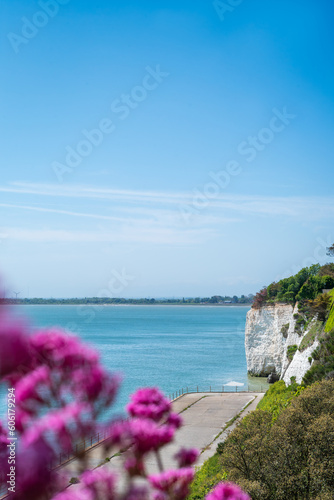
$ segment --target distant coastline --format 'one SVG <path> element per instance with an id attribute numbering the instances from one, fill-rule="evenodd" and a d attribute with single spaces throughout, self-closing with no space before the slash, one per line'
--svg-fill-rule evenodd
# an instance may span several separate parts
<path id="1" fill-rule="evenodd" d="M 214 306 L 218 307 L 247 306 L 251 306 L 253 302 L 253 295 L 243 296 L 239 297 L 235 296 L 231 297 L 214 296 L 210 298 L 200 298 L 164 299 L 144 298 L 136 299 L 114 298 L 101 298 L 97 297 L 87 298 L 69 298 L 65 299 L 43 298 L 20 298 L 14 299 L 6 298 L 0 299 L 2 304 L 21 305 L 67 305 L 74 306 L 78 305 L 91 306 L 111 306 L 152 305 L 157 306 L 161 305 L 178 306 Z"/>
<path id="2" fill-rule="evenodd" d="M 42 303 L 20 303 L 12 301 L 13 302 L 7 302 L 8 305 L 33 306 L 52 306 L 59 307 L 57 306 L 71 307 L 75 306 L 96 307 L 139 307 L 143 306 L 148 307 L 185 307 L 189 308 L 192 307 L 222 307 L 230 308 L 239 307 L 237 308 L 246 307 L 251 307 L 251 304 L 181 304 L 173 303 L 169 304 L 165 303 L 145 304 L 92 304 L 80 303 L 72 304 L 54 303 L 50 304 Z"/>

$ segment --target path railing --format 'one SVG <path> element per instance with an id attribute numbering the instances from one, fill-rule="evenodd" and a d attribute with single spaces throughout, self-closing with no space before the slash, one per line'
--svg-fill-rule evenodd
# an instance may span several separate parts
<path id="1" fill-rule="evenodd" d="M 255 388 L 249 385 L 245 386 L 233 385 L 226 385 L 228 384 L 220 386 L 192 386 L 194 387 L 187 386 L 180 389 L 175 392 L 169 394 L 168 397 L 170 401 L 173 401 L 181 396 L 186 394 L 201 393 L 234 393 L 251 392 L 255 392 L 262 393 L 267 391 L 269 387 L 266 385 L 262 385 L 255 387 Z"/>

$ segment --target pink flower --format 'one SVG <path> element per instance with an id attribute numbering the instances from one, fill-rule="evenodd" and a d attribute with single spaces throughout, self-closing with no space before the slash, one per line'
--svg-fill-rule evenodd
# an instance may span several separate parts
<path id="1" fill-rule="evenodd" d="M 152 420 L 135 418 L 129 422 L 129 426 L 130 432 L 136 451 L 142 454 L 158 449 L 162 446 L 172 441 L 174 434 L 174 428 L 166 425 L 159 426 L 154 422 Z"/>
<path id="2" fill-rule="evenodd" d="M 7 431 L 0 421 L 0 453 L 7 450 L 8 439 L 8 435 Z"/>
<path id="3" fill-rule="evenodd" d="M 107 441 L 107 446 L 117 446 L 120 448 L 125 448 L 131 445 L 131 438 L 129 425 L 128 421 L 119 420 L 112 423 L 108 428 L 107 433 L 109 437 Z"/>
<path id="4" fill-rule="evenodd" d="M 50 382 L 50 370 L 45 366 L 40 366 L 33 371 L 22 377 L 17 384 L 15 393 L 16 397 L 16 401 L 18 405 L 24 404 L 28 400 L 32 400 L 41 401 L 41 398 L 38 393 L 38 387 L 43 384 L 47 386 Z"/>
<path id="5" fill-rule="evenodd" d="M 183 500 L 188 496 L 189 492 L 189 486 L 192 481 L 194 477 L 195 471 L 191 468 L 185 468 L 177 470 L 171 470 L 155 475 L 149 476 L 149 480 L 152 486 L 156 489 L 168 494 L 172 498 L 176 500 Z"/>
<path id="6" fill-rule="evenodd" d="M 78 397 L 92 401 L 99 399 L 99 404 L 103 403 L 105 406 L 109 406 L 113 401 L 117 393 L 120 383 L 120 377 L 116 375 L 112 375 L 105 371 L 103 367 L 98 364 L 92 366 L 85 369 L 81 367 L 75 370 L 73 377 L 75 392 Z"/>
<path id="7" fill-rule="evenodd" d="M 168 500 L 168 495 L 161 491 L 155 491 L 153 494 L 153 500 Z"/>
<path id="8" fill-rule="evenodd" d="M 73 336 L 69 335 L 63 331 L 58 329 L 52 329 L 45 331 L 40 331 L 32 337 L 32 345 L 38 358 L 42 360 L 49 365 L 64 369 L 65 370 L 72 370 L 79 368 L 95 365 L 99 361 L 99 356 L 94 350 L 87 347 L 80 342 L 80 340 Z"/>
<path id="9" fill-rule="evenodd" d="M 23 438 L 18 446 L 16 462 L 16 488 L 25 500 L 34 500 L 40 497 L 41 494 L 51 488 L 55 491 L 60 487 L 59 478 L 50 469 L 50 464 L 54 458 L 54 454 L 51 448 L 41 436 L 34 441 L 28 442 Z"/>
<path id="10" fill-rule="evenodd" d="M 178 465 L 181 469 L 181 467 L 187 467 L 193 465 L 197 460 L 199 456 L 199 451 L 196 449 L 187 449 L 183 448 L 179 450 L 179 452 L 175 455 L 175 459 L 178 461 Z"/>
<path id="11" fill-rule="evenodd" d="M 171 409 L 171 403 L 164 396 L 158 388 L 146 388 L 137 390 L 131 397 L 130 403 L 127 406 L 127 410 L 132 417 L 138 417 L 151 419 L 157 422 L 161 420 L 163 416 L 169 413 Z"/>
<path id="12" fill-rule="evenodd" d="M 27 326 L 22 322 L 12 320 L 4 311 L 1 311 L 0 318 L 0 378 L 1 378 L 17 371 L 21 367 L 29 362 L 29 344 L 27 336 Z"/>
<path id="13" fill-rule="evenodd" d="M 84 415 L 90 415 L 91 411 L 90 404 L 75 402 L 67 406 L 50 412 L 35 422 L 24 434 L 24 438 L 27 443 L 33 442 L 40 437 L 48 437 L 55 447 L 60 446 L 59 451 L 71 451 L 75 441 L 90 433 L 93 433 L 95 429 L 89 421 L 84 420 Z"/>
<path id="14" fill-rule="evenodd" d="M 180 415 L 175 413 L 172 413 L 168 416 L 167 423 L 168 424 L 172 426 L 176 429 L 179 429 L 182 425 L 183 424 L 183 420 L 181 416 Z"/>
<path id="15" fill-rule="evenodd" d="M 51 499 L 54 500 L 95 500 L 95 498 L 92 492 L 88 489 L 81 488 L 77 489 L 70 488 L 56 495 L 56 496 Z"/>
<path id="16" fill-rule="evenodd" d="M 206 498 L 206 500 L 251 500 L 249 496 L 244 492 L 236 485 L 231 483 L 220 483 Z"/>
<path id="17" fill-rule="evenodd" d="M 80 478 L 83 487 L 87 488 L 89 490 L 94 494 L 94 498 L 108 498 L 108 500 L 113 500 L 115 497 L 115 492 L 116 478 L 111 472 L 106 470 L 107 469 L 96 469 L 92 471 L 87 471 L 82 474 Z"/>
<path id="18" fill-rule="evenodd" d="M 149 500 L 150 498 L 148 490 L 145 486 L 133 485 L 123 498 L 123 500 Z"/>
<path id="19" fill-rule="evenodd" d="M 145 470 L 144 468 L 144 464 L 142 459 L 134 457 L 130 457 L 128 458 L 127 458 L 124 464 L 125 469 L 131 477 L 137 476 L 141 476 L 143 475 Z"/>

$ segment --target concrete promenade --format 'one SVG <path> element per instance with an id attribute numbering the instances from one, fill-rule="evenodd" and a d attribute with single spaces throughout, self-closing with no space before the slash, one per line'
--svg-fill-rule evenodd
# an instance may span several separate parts
<path id="1" fill-rule="evenodd" d="M 258 403 L 264 394 L 258 393 L 239 392 L 237 393 L 203 393 L 185 394 L 173 402 L 173 410 L 181 415 L 184 421 L 183 427 L 176 432 L 175 441 L 167 446 L 161 451 L 162 461 L 165 469 L 176 467 L 173 457 L 180 447 L 197 448 L 202 452 L 196 465 L 200 466 L 211 456 L 215 453 L 218 443 L 224 440 L 237 423 L 235 422 L 224 431 L 227 422 L 242 412 L 239 418 L 243 418 L 246 414 L 255 409 Z M 105 461 L 106 456 L 103 456 L 103 446 L 98 446 L 87 453 L 89 467 L 93 469 Z M 120 470 L 122 462 L 122 456 L 116 456 L 103 466 L 110 468 L 115 471 Z M 64 467 L 71 477 L 78 477 L 77 461 L 73 461 Z M 148 472 L 153 473 L 158 471 L 155 456 L 147 458 L 146 464 Z M 243 412 L 244 406 L 249 405 Z"/>

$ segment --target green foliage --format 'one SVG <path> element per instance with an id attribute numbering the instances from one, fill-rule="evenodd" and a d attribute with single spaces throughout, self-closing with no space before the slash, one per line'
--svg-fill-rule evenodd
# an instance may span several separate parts
<path id="1" fill-rule="evenodd" d="M 327 294 L 330 298 L 331 303 L 331 307 L 329 315 L 327 322 L 325 326 L 325 331 L 328 332 L 334 329 L 334 290 L 333 290 L 328 294 Z"/>
<path id="2" fill-rule="evenodd" d="M 76 477 L 72 477 L 69 481 L 70 484 L 79 484 L 80 482 L 78 478 Z"/>
<path id="3" fill-rule="evenodd" d="M 291 345 L 287 347 L 287 357 L 291 362 L 294 356 L 294 355 L 298 349 L 298 346 L 296 345 Z"/>
<path id="4" fill-rule="evenodd" d="M 308 332 L 303 338 L 299 346 L 299 351 L 303 351 L 307 348 L 311 346 L 314 342 L 317 336 L 322 332 L 323 324 L 321 321 L 314 321 L 313 325 L 311 327 Z"/>
<path id="5" fill-rule="evenodd" d="M 332 263 L 328 263 L 330 264 L 324 264 L 326 265 L 322 266 L 319 272 L 319 275 L 322 276 L 329 276 L 333 278 L 334 278 L 334 264 Z"/>
<path id="6" fill-rule="evenodd" d="M 193 482 L 191 486 L 191 491 L 188 500 L 199 500 L 204 499 L 207 494 L 212 490 L 215 485 L 227 478 L 227 474 L 222 469 L 220 457 L 217 453 L 215 455 L 207 460 L 200 469 L 196 471 L 196 474 Z"/>
<path id="7" fill-rule="evenodd" d="M 228 480 L 234 481 L 250 494 L 252 500 L 274 500 L 293 499 L 297 500 L 330 498 L 334 488 L 334 381 L 323 381 L 305 389 L 297 396 L 293 397 L 291 402 L 274 420 L 271 412 L 258 409 L 247 416 L 228 437 L 221 455 L 222 468 L 228 472 Z M 280 385 L 273 392 L 284 393 L 284 388 Z"/>
<path id="8" fill-rule="evenodd" d="M 287 338 L 289 328 L 290 324 L 288 323 L 284 325 L 283 325 L 281 329 L 281 332 L 284 338 Z"/>
<path id="9" fill-rule="evenodd" d="M 328 264 L 322 267 L 318 264 L 304 268 L 295 275 L 273 283 L 256 294 L 253 307 L 257 308 L 267 303 L 271 303 L 280 302 L 293 304 L 298 301 L 314 300 L 323 289 L 334 287 L 334 266 Z M 329 274 L 324 274 L 326 270 Z"/>
<path id="10" fill-rule="evenodd" d="M 334 329 L 329 332 L 324 334 L 324 335 L 320 340 L 320 344 L 316 350 L 312 352 L 312 357 L 314 360 L 313 364 L 304 376 L 303 381 L 304 385 L 309 385 L 317 381 L 322 380 L 326 378 L 334 378 Z"/>
<path id="11" fill-rule="evenodd" d="M 287 387 L 282 379 L 272 385 L 258 404 L 257 408 L 272 414 L 274 420 L 276 419 L 283 409 L 284 409 L 290 404 L 294 397 L 298 396 L 303 389 L 303 387 L 299 385 L 294 382 Z"/>
<path id="12" fill-rule="evenodd" d="M 330 288 L 334 288 L 334 278 L 327 276 L 322 276 L 316 275 L 314 276 L 310 276 L 306 283 L 302 287 L 299 292 L 296 296 L 297 301 L 308 299 L 306 300 L 314 300 L 317 296 L 323 289 Z"/>
<path id="13" fill-rule="evenodd" d="M 305 318 L 301 315 L 297 313 L 293 315 L 295 320 L 295 332 L 301 335 L 302 332 L 306 323 L 306 322 Z"/>

